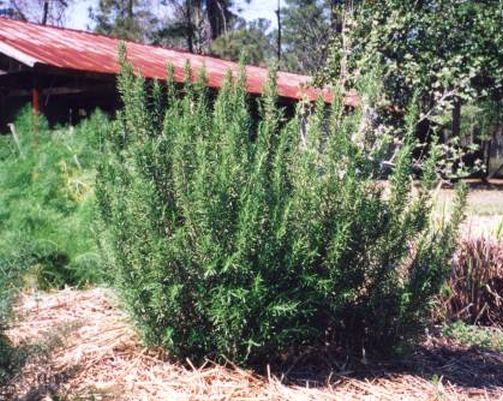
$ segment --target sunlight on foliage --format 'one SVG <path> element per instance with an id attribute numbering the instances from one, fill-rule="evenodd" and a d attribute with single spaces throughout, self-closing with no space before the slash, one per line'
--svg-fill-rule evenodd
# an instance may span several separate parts
<path id="1" fill-rule="evenodd" d="M 100 273 L 100 258 L 97 251 L 92 227 L 94 194 L 94 165 L 96 161 L 98 132 L 107 124 L 104 115 L 97 113 L 77 127 L 49 129 L 41 116 L 34 125 L 31 110 L 27 107 L 12 127 L 12 135 L 1 138 L 0 147 L 0 186 L 3 190 L 0 194 L 0 266 L 7 270 L 14 268 L 22 271 L 23 282 L 25 286 L 43 289 L 68 285 L 76 286 L 98 281 Z"/>
<path id="2" fill-rule="evenodd" d="M 416 329 L 448 271 L 448 264 L 466 196 L 462 190 L 452 220 L 437 231 L 430 227 L 430 190 L 435 186 L 435 160 L 429 161 L 417 196 L 412 196 L 411 180 L 413 109 L 404 144 L 398 154 L 388 197 L 377 180 L 383 170 L 379 160 L 368 155 L 367 148 L 351 141 L 360 126 L 361 112 L 345 114 L 341 98 L 336 99 L 329 111 L 321 100 L 315 104 L 307 121 L 301 118 L 311 106 L 300 103 L 297 116 L 289 119 L 278 105 L 273 71 L 258 106 L 258 120 L 252 119 L 251 102 L 245 91 L 243 75 L 228 78 L 214 103 L 210 99 L 203 71 L 196 82 L 187 81 L 181 90 L 173 81 L 171 68 L 166 91 L 154 84 L 153 97 L 147 94 L 143 77 L 136 78 L 130 65 L 124 64 L 118 85 L 125 105 L 116 122 L 106 135 L 105 155 L 99 168 L 96 191 L 102 218 L 102 246 L 117 285 L 147 342 L 164 345 L 176 356 L 196 359 L 227 357 L 241 363 L 282 360 L 309 347 L 344 346 L 348 352 L 385 351 Z M 194 76 L 187 65 L 186 77 Z"/>

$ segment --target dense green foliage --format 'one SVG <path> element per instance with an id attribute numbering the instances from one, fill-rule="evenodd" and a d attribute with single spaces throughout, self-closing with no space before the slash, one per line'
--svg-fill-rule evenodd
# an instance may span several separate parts
<path id="1" fill-rule="evenodd" d="M 447 337 L 452 339 L 468 347 L 480 348 L 497 352 L 503 353 L 503 331 L 498 326 L 490 327 L 486 327 L 466 324 L 462 321 L 456 321 L 456 322 L 445 324 L 442 329 L 442 334 Z"/>
<path id="2" fill-rule="evenodd" d="M 462 0 L 430 0 L 413 2 L 397 0 L 372 1 L 361 0 L 346 2 L 338 9 L 344 27 L 338 32 L 332 31 L 334 38 L 324 69 L 317 72 L 319 82 L 342 82 L 350 88 L 358 77 L 379 65 L 384 82 L 382 94 L 384 111 L 392 109 L 399 112 L 407 107 L 412 98 L 417 97 L 423 119 L 419 134 L 426 141 L 434 131 L 448 147 L 446 158 L 457 159 L 452 167 L 446 166 L 446 175 L 454 175 L 455 170 L 461 166 L 459 173 L 464 174 L 471 171 L 462 171 L 466 161 L 478 171 L 478 164 L 482 164 L 486 174 L 490 172 L 496 173 L 499 165 L 490 166 L 490 150 L 499 144 L 503 129 L 503 34 L 500 29 L 503 24 L 503 2 L 499 0 L 466 1 Z M 474 150 L 472 144 L 479 145 L 479 153 L 467 158 L 466 154 Z"/>
<path id="3" fill-rule="evenodd" d="M 339 25 L 334 11 L 338 1 L 328 0 L 286 0 L 281 16 L 281 46 L 282 52 L 280 65 L 281 69 L 307 74 L 316 74 L 325 66 L 331 43 L 336 36 L 335 32 Z"/>
<path id="4" fill-rule="evenodd" d="M 423 107 L 427 110 L 441 100 L 445 101 L 455 96 L 467 99 L 491 96 L 502 97 L 503 63 L 501 48 L 503 44 L 503 35 L 499 29 L 503 23 L 503 3 L 499 0 L 466 1 L 460 0 L 430 0 L 418 2 L 406 2 L 394 0 L 388 0 L 380 2 L 364 1 L 354 9 L 351 16 L 346 16 L 350 20 L 347 34 L 352 45 L 348 61 L 352 68 L 363 71 L 379 61 L 382 65 L 387 93 L 394 105 L 407 105 L 414 95 L 420 93 Z"/>
<path id="5" fill-rule="evenodd" d="M 241 363 L 286 357 L 308 347 L 343 345 L 350 351 L 363 349 L 384 350 L 415 329 L 446 274 L 464 198 L 461 192 L 451 223 L 434 230 L 428 222 L 431 209 L 429 192 L 435 180 L 434 166 L 437 152 L 432 152 L 417 196 L 413 196 L 410 172 L 414 110 L 410 114 L 406 144 L 401 149 L 388 191 L 375 180 L 381 168 L 379 161 L 386 142 L 360 131 L 360 111 L 345 116 L 340 100 L 335 102 L 327 119 L 325 105 L 319 101 L 306 126 L 302 117 L 310 106 L 299 104 L 298 116 L 288 120 L 277 105 L 272 77 L 260 102 L 258 122 L 252 119 L 242 77 L 232 84 L 230 76 L 215 102 L 209 101 L 202 76 L 196 84 L 187 83 L 179 94 L 171 80 L 166 93 L 156 84 L 150 96 L 146 94 L 143 78 L 135 78 L 131 67 L 126 65 L 118 83 L 125 106 L 105 141 L 106 152 L 97 177 L 97 197 L 103 221 L 105 245 L 114 278 L 147 342 L 165 345 L 175 356 L 195 358 L 226 356 Z"/>
<path id="6" fill-rule="evenodd" d="M 3 334 L 3 332 L 6 328 L 11 315 L 11 307 L 14 295 L 15 286 L 19 281 L 19 270 L 15 263 L 4 263 L 0 263 L 0 386 L 3 385 L 11 369 L 12 355 L 12 350 L 9 341 Z"/>
<path id="7" fill-rule="evenodd" d="M 271 42 L 271 35 L 266 33 L 270 24 L 265 19 L 260 19 L 250 23 L 244 24 L 227 33 L 220 36 L 212 42 L 210 49 L 211 54 L 221 58 L 233 61 L 237 61 L 243 56 L 247 63 L 254 65 L 263 65 L 267 60 L 271 60 L 275 54 L 275 49 Z"/>
<path id="8" fill-rule="evenodd" d="M 94 7 L 90 7 L 89 12 L 91 20 L 95 23 L 94 30 L 98 33 L 113 36 L 123 39 L 139 41 L 146 41 L 149 35 L 149 31 L 153 30 L 157 21 L 153 12 L 151 11 L 152 5 L 150 1 L 138 0 L 100 0 Z"/>
<path id="9" fill-rule="evenodd" d="M 15 123 L 15 135 L 0 137 L 0 245 L 0 272 L 11 275 L 13 267 L 23 273 L 24 286 L 34 286 L 39 288 L 60 287 L 66 284 L 75 286 L 97 281 L 100 273 L 100 262 L 92 229 L 94 165 L 96 160 L 99 130 L 104 127 L 106 120 L 102 114 L 97 114 L 77 127 L 50 130 L 40 116 L 34 124 L 30 109 L 26 109 Z"/>

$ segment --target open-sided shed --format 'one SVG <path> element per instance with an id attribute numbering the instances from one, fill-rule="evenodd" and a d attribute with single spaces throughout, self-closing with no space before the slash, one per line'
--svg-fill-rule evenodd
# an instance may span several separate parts
<path id="1" fill-rule="evenodd" d="M 116 76 L 119 71 L 118 56 L 119 40 L 109 37 L 92 33 L 57 27 L 46 26 L 0 18 L 0 111 L 2 130 L 20 106 L 31 101 L 34 109 L 43 111 L 50 121 L 74 121 L 92 109 L 99 107 L 107 111 L 114 111 L 118 106 L 118 98 L 115 86 Z M 192 54 L 188 52 L 130 42 L 126 42 L 128 61 L 148 79 L 165 79 L 167 64 L 174 67 L 176 81 L 183 82 L 185 66 L 188 60 L 195 72 L 204 66 L 210 88 L 219 89 L 222 85 L 227 71 L 238 72 L 239 64 L 212 57 Z M 279 72 L 277 77 L 278 93 L 284 102 L 293 102 L 305 97 L 312 100 L 320 96 L 327 102 L 331 101 L 332 95 L 328 89 L 319 90 L 309 86 L 310 76 Z M 246 88 L 251 95 L 260 95 L 267 78 L 267 69 L 253 66 L 246 66 Z M 350 105 L 357 101 L 356 97 L 348 96 L 345 101 Z"/>

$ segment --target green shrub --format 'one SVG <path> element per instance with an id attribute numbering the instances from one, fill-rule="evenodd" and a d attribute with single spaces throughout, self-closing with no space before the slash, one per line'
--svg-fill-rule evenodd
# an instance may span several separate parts
<path id="1" fill-rule="evenodd" d="M 5 385 L 8 379 L 12 374 L 15 368 L 15 352 L 9 340 L 4 334 L 5 329 L 6 329 L 11 318 L 12 310 L 12 306 L 16 293 L 16 288 L 20 283 L 20 270 L 18 266 L 17 260 L 12 260 L 0 259 L 0 388 Z"/>
<path id="2" fill-rule="evenodd" d="M 167 347 L 174 356 L 197 359 L 227 357 L 239 363 L 281 360 L 306 349 L 344 345 L 348 351 L 385 351 L 418 328 L 433 295 L 437 293 L 446 275 L 465 198 L 464 190 L 459 191 L 458 204 L 451 221 L 434 231 L 429 222 L 431 208 L 430 193 L 435 181 L 436 147 L 425 164 L 417 195 L 412 196 L 411 153 L 415 143 L 411 137 L 416 119 L 415 111 L 411 109 L 407 133 L 388 186 L 376 180 L 382 174 L 380 160 L 389 142 L 371 132 L 368 136 L 362 130 L 362 111 L 346 114 L 339 96 L 328 112 L 322 101 L 317 102 L 306 126 L 303 119 L 310 105 L 301 103 L 296 116 L 288 119 L 277 103 L 273 73 L 261 99 L 256 120 L 252 116 L 242 74 L 235 80 L 229 74 L 215 101 L 210 101 L 202 72 L 196 84 L 188 80 L 180 92 L 170 78 L 165 92 L 157 83 L 147 95 L 144 81 L 125 63 L 119 82 L 124 107 L 105 139 L 105 153 L 97 175 L 97 194 L 109 263 L 118 286 L 146 341 Z"/>
<path id="3" fill-rule="evenodd" d="M 92 225 L 93 220 L 95 163 L 97 159 L 99 131 L 106 123 L 106 117 L 99 113 L 75 127 L 67 127 L 50 130 L 42 117 L 37 118 L 34 125 L 31 109 L 26 108 L 14 123 L 15 135 L 0 137 L 0 266 L 16 266 L 23 276 L 25 285 L 42 288 L 61 287 L 66 284 L 76 286 L 98 281 L 100 273 L 100 260 Z"/>
<path id="4" fill-rule="evenodd" d="M 12 292 L 13 290 L 12 285 L 14 281 L 13 276 L 16 276 L 15 266 L 0 265 L 0 367 L 4 367 L 4 362 L 2 357 L 4 353 L 2 351 L 4 347 L 6 341 L 2 336 L 2 332 L 6 327 L 8 319 L 10 316 L 10 309 L 12 298 Z"/>
<path id="5" fill-rule="evenodd" d="M 498 352 L 503 352 L 503 331 L 496 326 L 492 327 L 483 327 L 474 325 L 470 325 L 461 321 L 456 321 L 451 323 L 444 325 L 442 329 L 442 334 L 447 337 L 469 347 L 476 347 L 490 350 Z"/>

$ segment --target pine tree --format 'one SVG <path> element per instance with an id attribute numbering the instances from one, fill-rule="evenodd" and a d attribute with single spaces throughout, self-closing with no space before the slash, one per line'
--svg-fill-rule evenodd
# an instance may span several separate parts
<path id="1" fill-rule="evenodd" d="M 219 57 L 234 61 L 238 61 L 243 56 L 247 64 L 258 65 L 266 65 L 274 56 L 273 35 L 265 33 L 269 30 L 270 22 L 264 19 L 260 19 L 247 23 L 243 22 L 227 33 L 221 35 L 214 41 L 210 47 L 210 53 Z"/>
<path id="2" fill-rule="evenodd" d="M 180 44 L 192 53 L 201 53 L 207 51 L 211 45 L 219 36 L 227 34 L 233 30 L 237 17 L 231 10 L 234 2 L 230 0 L 163 0 L 161 3 L 170 8 L 171 14 L 166 20 L 162 22 L 159 30 L 154 33 L 155 42 L 159 43 Z"/>
<path id="3" fill-rule="evenodd" d="M 109 35 L 122 39 L 138 41 L 142 42 L 146 41 L 157 20 L 149 10 L 151 1 L 147 0 L 100 0 L 96 8 L 90 8 L 90 18 L 95 24 L 95 31 L 102 34 Z"/>
<path id="4" fill-rule="evenodd" d="M 286 0 L 286 7 L 281 11 L 282 46 L 281 67 L 287 70 L 303 73 L 311 74 L 317 71 L 324 65 L 327 55 L 329 42 L 332 36 L 331 31 L 331 19 L 330 6 L 328 0 Z"/>

